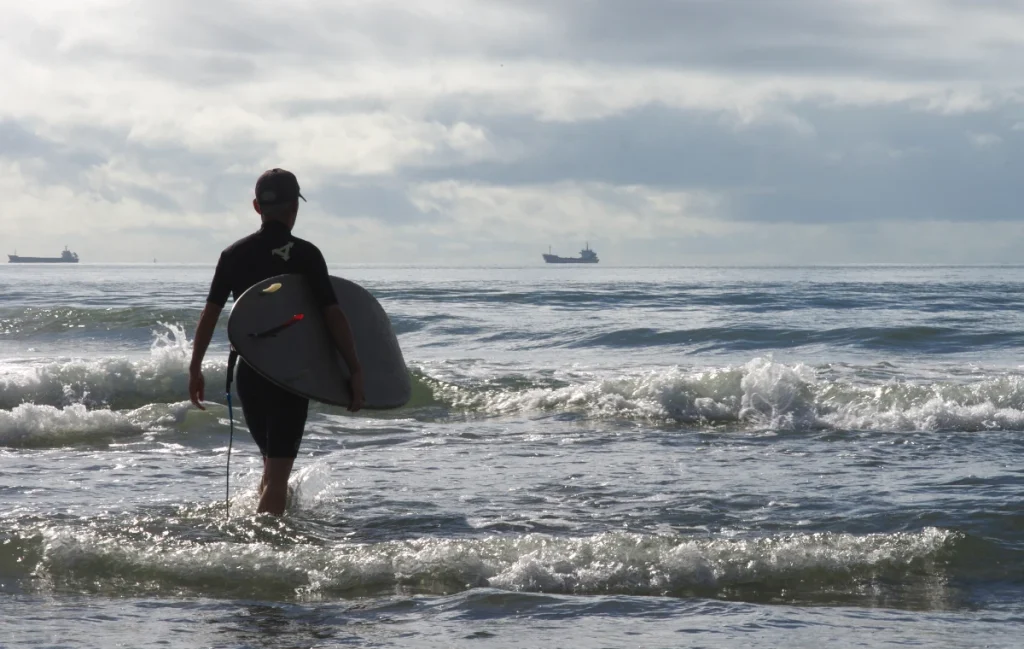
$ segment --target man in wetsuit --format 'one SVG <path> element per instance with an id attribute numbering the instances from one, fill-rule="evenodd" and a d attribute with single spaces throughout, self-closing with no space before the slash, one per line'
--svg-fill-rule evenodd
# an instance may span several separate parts
<path id="1" fill-rule="evenodd" d="M 197 325 L 189 374 L 189 392 L 192 403 L 203 410 L 204 384 L 201 366 L 220 314 L 230 294 L 236 300 L 252 285 L 276 275 L 297 273 L 305 276 L 321 309 L 332 336 L 352 374 L 350 411 L 358 411 L 364 402 L 362 369 L 357 358 L 348 321 L 338 305 L 323 256 L 314 244 L 290 235 L 296 219 L 301 194 L 297 178 L 290 172 L 275 168 L 262 174 L 256 184 L 253 206 L 262 218 L 262 227 L 256 232 L 235 242 L 221 253 L 204 309 Z M 260 487 L 258 511 L 281 515 L 286 503 L 288 479 L 302 439 L 309 401 L 268 382 L 241 359 L 237 373 L 237 389 L 246 423 L 264 458 L 264 469 Z"/>

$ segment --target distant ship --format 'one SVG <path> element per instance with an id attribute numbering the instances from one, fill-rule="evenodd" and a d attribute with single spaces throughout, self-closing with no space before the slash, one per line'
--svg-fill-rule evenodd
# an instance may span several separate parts
<path id="1" fill-rule="evenodd" d="M 29 257 L 19 256 L 16 254 L 12 255 L 8 255 L 9 259 L 9 263 L 78 263 L 79 259 L 77 254 L 70 251 L 66 246 L 60 257 Z"/>
<path id="2" fill-rule="evenodd" d="M 595 252 L 589 248 L 589 241 L 581 252 L 579 257 L 561 257 L 556 255 L 550 254 L 550 247 L 548 254 L 542 254 L 546 263 L 572 264 L 589 263 L 598 263 L 599 260 Z"/>

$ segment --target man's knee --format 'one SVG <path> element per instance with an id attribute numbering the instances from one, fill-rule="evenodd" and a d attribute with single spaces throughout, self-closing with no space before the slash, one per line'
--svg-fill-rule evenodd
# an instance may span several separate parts
<path id="1" fill-rule="evenodd" d="M 294 462 L 294 458 L 279 458 L 267 457 L 264 468 L 264 477 L 268 486 L 273 485 L 286 485 Z"/>

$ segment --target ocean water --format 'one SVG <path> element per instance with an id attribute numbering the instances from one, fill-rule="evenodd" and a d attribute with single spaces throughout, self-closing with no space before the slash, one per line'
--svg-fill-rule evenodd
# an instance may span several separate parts
<path id="1" fill-rule="evenodd" d="M 254 515 L 259 458 L 237 407 L 227 515 L 226 313 L 206 360 L 208 411 L 189 407 L 186 388 L 191 339 L 212 266 L 0 266 L 0 647 L 806 647 L 835 646 L 1020 647 L 1024 606 L 1024 267 L 641 268 L 534 266 L 519 268 L 331 267 L 374 292 L 391 316 L 416 384 L 413 402 L 398 411 L 355 413 L 315 404 L 293 478 L 289 512 L 282 518 Z"/>

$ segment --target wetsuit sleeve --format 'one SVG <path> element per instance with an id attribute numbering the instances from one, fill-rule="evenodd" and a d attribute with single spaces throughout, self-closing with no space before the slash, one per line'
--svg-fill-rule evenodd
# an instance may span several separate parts
<path id="1" fill-rule="evenodd" d="M 319 249 L 310 244 L 308 254 L 303 256 L 306 261 L 304 270 L 315 300 L 322 309 L 339 303 L 333 289 L 325 260 Z"/>
<path id="2" fill-rule="evenodd" d="M 225 257 L 224 253 L 221 253 L 214 275 L 207 298 L 207 302 L 216 304 L 223 308 L 226 303 L 231 291 L 231 285 Z"/>

